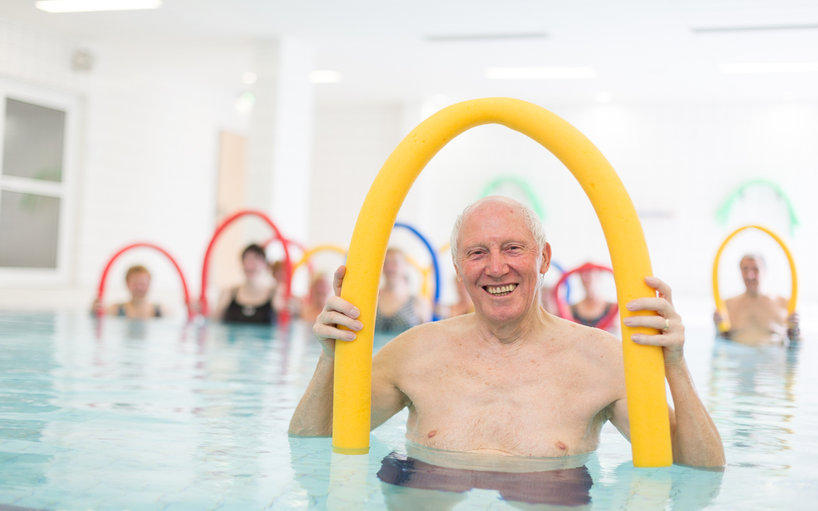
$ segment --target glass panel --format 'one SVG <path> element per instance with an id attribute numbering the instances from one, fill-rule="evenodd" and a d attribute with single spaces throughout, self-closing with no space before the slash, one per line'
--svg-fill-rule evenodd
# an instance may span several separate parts
<path id="1" fill-rule="evenodd" d="M 41 195 L 4 191 L 0 195 L 0 267 L 46 268 L 57 268 L 57 251 L 59 228 L 60 199 Z"/>
<path id="2" fill-rule="evenodd" d="M 3 175 L 60 182 L 62 178 L 64 134 L 65 124 L 65 112 L 12 99 L 7 97 L 6 102 L 2 171 Z"/>

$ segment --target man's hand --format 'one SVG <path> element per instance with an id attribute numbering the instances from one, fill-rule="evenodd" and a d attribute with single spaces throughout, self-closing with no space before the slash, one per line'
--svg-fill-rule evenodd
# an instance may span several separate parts
<path id="1" fill-rule="evenodd" d="M 632 340 L 638 344 L 658 346 L 663 347 L 665 364 L 676 364 L 683 361 L 684 327 L 680 317 L 673 306 L 670 287 L 661 280 L 655 277 L 646 277 L 645 281 L 647 285 L 657 291 L 657 297 L 639 298 L 628 303 L 627 310 L 635 312 L 646 311 L 654 311 L 659 315 L 636 315 L 623 318 L 623 323 L 630 327 L 645 327 L 659 330 L 659 334 L 632 334 Z"/>
<path id="2" fill-rule="evenodd" d="M 787 334 L 789 339 L 795 340 L 800 338 L 800 319 L 798 313 L 795 312 L 788 316 L 788 325 Z"/>
<path id="3" fill-rule="evenodd" d="M 363 328 L 363 324 L 357 320 L 360 314 L 358 308 L 340 297 L 341 287 L 346 270 L 346 266 L 341 265 L 334 274 L 333 285 L 335 295 L 328 298 L 324 308 L 317 318 L 313 328 L 314 333 L 321 343 L 325 354 L 331 358 L 334 358 L 334 346 L 336 340 L 351 341 L 357 337 L 355 333 Z"/>

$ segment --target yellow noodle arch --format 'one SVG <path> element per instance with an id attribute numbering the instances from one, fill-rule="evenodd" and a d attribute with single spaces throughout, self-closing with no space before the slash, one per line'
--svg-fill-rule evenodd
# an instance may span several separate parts
<path id="1" fill-rule="evenodd" d="M 327 251 L 335 252 L 345 256 L 347 252 L 343 247 L 329 244 L 322 245 L 319 245 L 309 249 L 302 255 L 301 259 L 294 264 L 291 271 L 291 275 L 295 274 L 296 270 L 305 264 L 317 253 Z"/>
<path id="2" fill-rule="evenodd" d="M 431 302 L 433 298 L 431 288 L 429 284 L 430 277 L 433 271 L 433 266 L 424 266 L 418 261 L 407 254 L 403 255 L 409 265 L 411 266 L 419 273 L 421 282 L 421 290 L 420 292 L 423 297 Z"/>
<path id="3" fill-rule="evenodd" d="M 765 233 L 778 243 L 787 258 L 791 274 L 791 293 L 788 303 L 788 313 L 792 314 L 796 309 L 798 289 L 797 274 L 794 259 L 788 247 L 779 236 L 769 229 L 759 225 L 745 225 L 737 229 L 725 238 L 718 250 L 714 259 L 712 274 L 712 281 L 715 306 L 722 318 L 727 318 L 726 309 L 724 302 L 721 297 L 719 287 L 719 264 L 722 253 L 727 245 L 736 235 L 745 230 L 750 229 L 755 229 Z M 720 333 L 727 332 L 730 328 L 729 320 L 723 319 L 718 325 L 718 329 Z"/>
<path id="4" fill-rule="evenodd" d="M 375 310 L 380 273 L 384 258 L 388 240 L 398 212 L 413 182 L 431 158 L 457 135 L 476 126 L 495 123 L 523 133 L 541 144 L 563 162 L 576 178 L 589 198 L 600 221 L 609 248 L 622 318 L 630 314 L 625 307 L 626 303 L 638 297 L 655 296 L 655 292 L 644 283 L 644 278 L 652 274 L 645 238 L 633 204 L 622 183 L 610 164 L 593 144 L 575 128 L 553 113 L 532 103 L 510 98 L 484 98 L 457 103 L 434 114 L 409 133 L 388 158 L 372 184 L 357 218 L 347 259 L 347 272 L 340 296 L 358 306 L 364 327 L 354 342 L 336 343 L 333 410 L 333 450 L 347 455 L 368 453 L 371 409 L 371 372 Z M 621 324 L 633 461 L 637 467 L 669 466 L 672 462 L 669 420 L 665 389 L 663 353 L 660 347 L 641 346 L 631 341 L 631 335 L 638 332 L 655 333 L 653 329 L 635 329 Z"/>

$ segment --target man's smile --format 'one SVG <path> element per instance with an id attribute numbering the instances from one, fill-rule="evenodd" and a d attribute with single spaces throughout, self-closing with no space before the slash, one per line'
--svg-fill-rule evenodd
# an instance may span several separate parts
<path id="1" fill-rule="evenodd" d="M 505 296 L 511 293 L 519 285 L 515 283 L 496 286 L 489 286 L 491 285 L 482 286 L 488 293 L 494 296 Z"/>

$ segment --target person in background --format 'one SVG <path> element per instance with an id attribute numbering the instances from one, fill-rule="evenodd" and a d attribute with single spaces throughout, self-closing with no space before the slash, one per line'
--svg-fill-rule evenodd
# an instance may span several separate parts
<path id="1" fill-rule="evenodd" d="M 151 275 L 148 269 L 142 265 L 133 265 L 126 270 L 125 279 L 126 286 L 130 294 L 130 301 L 111 305 L 107 309 L 96 299 L 92 307 L 93 311 L 98 313 L 102 310 L 105 314 L 133 319 L 143 319 L 158 318 L 163 316 L 163 310 L 160 305 L 150 303 L 147 298 L 151 282 Z"/>
<path id="2" fill-rule="evenodd" d="M 596 277 L 599 271 L 592 268 L 587 268 L 579 271 L 580 278 L 583 286 L 585 295 L 582 300 L 570 306 L 571 314 L 577 322 L 586 326 L 596 327 L 603 319 L 607 317 L 611 310 L 616 304 L 605 300 L 599 294 L 596 283 Z"/>
<path id="3" fill-rule="evenodd" d="M 228 323 L 275 324 L 277 315 L 273 302 L 277 287 L 269 268 L 264 248 L 257 244 L 250 244 L 241 252 L 241 262 L 245 280 L 241 285 L 222 291 L 216 306 L 211 313 L 212 317 Z"/>
<path id="4" fill-rule="evenodd" d="M 404 253 L 399 249 L 389 247 L 386 252 L 382 273 L 383 283 L 378 295 L 377 314 L 375 325 L 376 332 L 396 334 L 430 320 L 430 307 L 427 302 L 411 292 L 408 265 Z"/>
<path id="5" fill-rule="evenodd" d="M 300 309 L 300 315 L 301 319 L 312 324 L 318 316 L 322 312 L 324 305 L 329 297 L 332 293 L 332 286 L 328 274 L 324 272 L 318 272 L 313 276 L 309 286 L 308 294 L 303 300 Z"/>
<path id="6" fill-rule="evenodd" d="M 788 315 L 786 298 L 774 297 L 762 292 L 761 285 L 766 267 L 764 258 L 761 254 L 747 253 L 740 260 L 739 266 L 746 292 L 725 300 L 726 317 L 722 316 L 717 310 L 714 314 L 714 322 L 717 328 L 722 321 L 729 321 L 730 329 L 720 335 L 736 342 L 750 345 L 783 344 L 790 340 L 796 340 L 800 337 L 799 320 L 797 313 Z"/>

